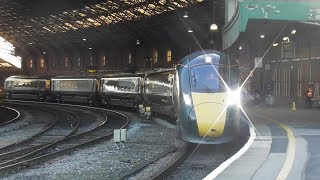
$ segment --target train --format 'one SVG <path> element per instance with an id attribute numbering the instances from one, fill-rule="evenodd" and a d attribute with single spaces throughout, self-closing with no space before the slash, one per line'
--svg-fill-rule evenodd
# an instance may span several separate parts
<path id="1" fill-rule="evenodd" d="M 92 106 L 98 105 L 107 107 L 114 106 L 120 106 L 133 108 L 139 110 L 140 113 L 147 118 L 152 114 L 162 114 L 177 119 L 177 130 L 179 137 L 183 140 L 191 143 L 210 144 L 218 144 L 227 143 L 233 141 L 238 135 L 240 127 L 240 117 L 239 109 L 240 105 L 239 96 L 239 67 L 236 61 L 231 57 L 221 52 L 213 50 L 203 50 L 192 53 L 183 58 L 177 65 L 176 69 L 168 69 L 152 70 L 141 73 L 131 74 L 127 73 L 109 74 L 101 76 L 77 77 L 40 77 L 12 76 L 6 79 L 4 85 L 6 99 L 28 99 L 61 103 L 68 102 L 74 102 L 85 103 Z"/>

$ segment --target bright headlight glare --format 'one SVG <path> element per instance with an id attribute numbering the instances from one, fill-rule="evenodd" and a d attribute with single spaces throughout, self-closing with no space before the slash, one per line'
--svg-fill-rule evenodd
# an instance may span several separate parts
<path id="1" fill-rule="evenodd" d="M 191 106 L 192 104 L 192 102 L 190 96 L 187 94 L 183 94 L 184 101 L 186 105 Z"/>
<path id="2" fill-rule="evenodd" d="M 229 91 L 228 94 L 228 103 L 229 107 L 231 105 L 236 105 L 240 106 L 241 104 L 241 95 L 240 90 L 236 90 L 234 91 Z"/>

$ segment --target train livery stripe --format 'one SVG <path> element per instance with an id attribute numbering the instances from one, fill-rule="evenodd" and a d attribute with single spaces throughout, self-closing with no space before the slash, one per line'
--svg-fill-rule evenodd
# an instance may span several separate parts
<path id="1" fill-rule="evenodd" d="M 199 135 L 202 137 L 206 136 L 211 137 L 218 137 L 222 135 L 224 131 L 226 120 L 226 101 L 227 93 L 198 93 L 192 92 L 192 96 L 197 123 Z"/>

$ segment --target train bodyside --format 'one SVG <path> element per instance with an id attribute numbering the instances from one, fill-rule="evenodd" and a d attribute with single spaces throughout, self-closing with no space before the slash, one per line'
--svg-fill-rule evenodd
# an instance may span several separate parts
<path id="1" fill-rule="evenodd" d="M 101 99 L 102 104 L 106 105 L 107 106 L 120 106 L 124 107 L 137 108 L 143 101 L 143 76 L 141 75 L 132 75 L 126 76 L 122 75 L 116 76 L 118 75 L 113 75 L 113 76 L 101 78 L 99 95 Z"/>
<path id="2" fill-rule="evenodd" d="M 95 77 L 56 77 L 58 78 L 53 78 L 51 81 L 51 100 L 55 102 L 73 102 L 86 103 L 90 105 L 94 105 L 94 104 L 99 102 L 98 92 L 99 86 L 99 79 Z"/>
<path id="3" fill-rule="evenodd" d="M 238 136 L 240 119 L 239 112 L 239 108 L 234 95 L 238 90 L 239 81 L 238 80 L 239 75 L 238 66 L 236 62 L 228 56 L 220 52 L 211 50 L 206 50 L 193 53 L 182 59 L 177 67 L 174 96 L 177 112 L 179 128 L 182 139 L 188 142 L 206 144 L 217 144 L 226 143 L 231 141 Z"/>
<path id="4" fill-rule="evenodd" d="M 4 84 L 5 94 L 6 99 L 18 99 L 31 100 L 46 101 L 49 97 L 50 99 L 50 78 L 31 77 L 17 76 L 11 76 L 6 79 Z"/>
<path id="5" fill-rule="evenodd" d="M 174 70 L 167 70 L 163 71 L 157 72 L 147 74 L 145 78 L 144 97 L 144 106 L 146 107 L 150 107 L 151 111 L 151 112 L 156 113 L 163 114 L 171 117 L 175 117 L 175 114 L 173 100 L 173 86 L 174 76 L 176 71 Z"/>

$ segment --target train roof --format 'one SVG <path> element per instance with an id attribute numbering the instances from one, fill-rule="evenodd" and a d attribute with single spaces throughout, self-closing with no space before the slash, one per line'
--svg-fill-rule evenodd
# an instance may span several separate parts
<path id="1" fill-rule="evenodd" d="M 47 79 L 45 80 L 49 79 L 48 80 L 52 78 L 51 76 L 11 76 L 6 79 L 7 80 L 22 79 L 36 79 L 34 80 L 39 79 Z"/>
<path id="2" fill-rule="evenodd" d="M 230 61 L 230 65 L 233 65 L 238 63 L 232 58 L 226 58 L 226 57 L 230 57 L 230 56 L 222 52 L 215 50 L 209 49 L 207 50 L 202 50 L 194 52 L 186 56 L 180 60 L 178 64 L 180 65 L 184 65 L 188 64 L 191 60 L 195 59 L 200 56 L 208 54 L 215 54 L 221 57 L 221 56 L 225 57 L 225 58 L 220 58 L 219 64 L 228 64 Z"/>
<path id="3" fill-rule="evenodd" d="M 177 70 L 174 68 L 158 68 L 160 69 L 156 69 L 147 71 L 146 75 L 147 74 L 156 73 L 165 72 L 169 72 Z"/>
<path id="4" fill-rule="evenodd" d="M 145 73 L 131 74 L 133 73 L 118 73 L 114 74 L 108 74 L 104 76 L 100 77 L 102 78 L 106 78 L 121 77 L 144 77 L 145 75 Z"/>
<path id="5" fill-rule="evenodd" d="M 51 79 L 54 79 L 52 80 L 65 79 L 99 79 L 99 77 L 95 76 L 58 76 Z"/>

